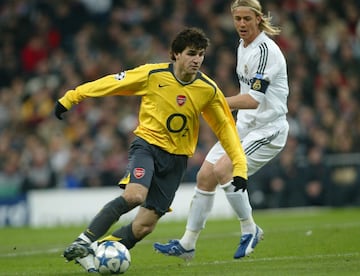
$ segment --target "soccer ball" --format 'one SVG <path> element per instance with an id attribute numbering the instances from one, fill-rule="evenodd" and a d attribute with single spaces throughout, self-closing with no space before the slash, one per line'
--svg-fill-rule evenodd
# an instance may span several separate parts
<path id="1" fill-rule="evenodd" d="M 95 252 L 95 257 L 94 259 L 95 267 L 101 275 L 117 274 L 121 274 L 126 272 L 130 266 L 131 260 L 130 252 L 124 245 L 119 242 L 113 241 L 105 241 L 98 246 Z"/>

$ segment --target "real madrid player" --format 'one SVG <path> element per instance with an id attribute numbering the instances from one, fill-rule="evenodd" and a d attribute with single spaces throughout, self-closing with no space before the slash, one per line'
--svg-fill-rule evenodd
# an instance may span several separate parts
<path id="1" fill-rule="evenodd" d="M 194 28 L 186 28 L 177 35 L 171 45 L 171 63 L 147 64 L 118 74 L 106 76 L 100 79 L 79 86 L 73 90 L 69 90 L 55 105 L 55 115 L 62 120 L 62 114 L 89 97 L 118 96 L 141 96 L 138 127 L 134 131 L 136 137 L 130 146 L 127 173 L 119 184 L 126 186 L 123 193 L 105 205 L 93 219 L 85 231 L 71 244 L 66 248 L 63 254 L 68 261 L 75 260 L 90 272 L 95 270 L 92 260 L 90 244 L 103 237 L 114 223 L 118 221 L 121 215 L 140 205 L 137 215 L 131 223 L 116 230 L 109 236 L 103 239 L 120 241 L 129 249 L 154 230 L 157 222 L 169 209 L 186 169 L 188 157 L 193 155 L 198 139 L 200 118 L 201 114 L 219 139 L 230 159 L 230 169 L 234 175 L 232 185 L 238 189 L 245 189 L 247 184 L 247 169 L 246 158 L 240 142 L 233 117 L 223 94 L 214 81 L 200 71 L 209 41 L 201 30 Z"/>
<path id="2" fill-rule="evenodd" d="M 264 16 L 260 3 L 256 0 L 234 0 L 231 5 L 231 11 L 235 28 L 240 37 L 237 53 L 237 66 L 236 70 L 240 84 L 240 94 L 226 99 L 231 109 L 238 109 L 236 126 L 246 155 L 248 167 L 248 176 L 252 175 L 277 155 L 284 147 L 287 139 L 289 126 L 286 119 L 288 90 L 287 65 L 284 57 L 280 49 L 268 35 L 278 35 L 281 30 L 271 25 L 269 17 Z M 263 231 L 254 221 L 248 195 L 246 188 L 238 189 L 231 185 L 232 171 L 231 160 L 219 141 L 209 152 L 197 176 L 197 184 L 190 208 L 185 232 L 181 240 L 172 240 L 167 244 L 155 243 L 154 249 L 166 255 L 175 256 L 188 260 L 194 257 L 196 242 L 213 205 L 215 189 L 219 182 L 225 193 L 227 198 L 239 219 L 242 236 L 233 258 L 237 259 L 249 255 L 263 236 Z"/>

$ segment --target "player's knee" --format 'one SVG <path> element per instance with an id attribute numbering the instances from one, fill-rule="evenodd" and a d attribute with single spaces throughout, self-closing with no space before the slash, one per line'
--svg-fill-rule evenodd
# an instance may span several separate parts
<path id="1" fill-rule="evenodd" d="M 225 183 L 229 182 L 232 178 L 232 171 L 228 169 L 221 166 L 214 166 L 214 170 L 213 168 L 214 174 L 219 183 Z"/>
<path id="2" fill-rule="evenodd" d="M 201 168 L 197 174 L 197 179 L 196 177 L 197 183 L 197 188 L 204 191 L 211 191 L 215 190 L 217 183 L 215 176 L 212 171 L 206 170 Z"/>
<path id="3" fill-rule="evenodd" d="M 144 187 L 140 185 L 134 185 L 126 188 L 126 189 L 122 196 L 123 196 L 126 201 L 129 205 L 130 206 L 135 207 L 141 205 L 145 200 L 147 195 L 147 191 L 149 191 Z"/>
<path id="4" fill-rule="evenodd" d="M 134 236 L 141 239 L 148 235 L 148 234 L 152 233 L 155 228 L 156 224 L 156 222 L 152 223 L 145 223 L 133 222 L 133 226 Z"/>
<path id="5" fill-rule="evenodd" d="M 132 194 L 128 194 L 125 196 L 124 197 L 128 204 L 133 207 L 141 205 L 145 200 L 145 198 L 142 194 L 134 193 L 130 193 Z"/>

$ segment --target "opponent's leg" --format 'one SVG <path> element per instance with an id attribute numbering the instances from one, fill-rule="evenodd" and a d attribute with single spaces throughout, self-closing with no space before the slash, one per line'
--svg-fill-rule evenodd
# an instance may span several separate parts
<path id="1" fill-rule="evenodd" d="M 200 234 L 201 230 L 205 228 L 206 221 L 212 209 L 214 202 L 215 191 L 203 191 L 196 187 L 195 189 L 195 193 L 192 199 L 191 203 L 188 217 L 187 221 L 186 230 L 183 236 L 180 240 L 180 244 L 187 250 L 191 249 L 195 249 L 197 240 Z"/>
<path id="2" fill-rule="evenodd" d="M 231 161 L 227 155 L 222 156 L 216 163 L 214 169 L 216 176 L 225 192 L 225 194 L 230 204 L 237 215 L 240 221 L 240 226 L 242 234 L 240 244 L 237 250 L 234 255 L 234 258 L 240 258 L 248 255 L 253 252 L 255 247 L 259 241 L 263 237 L 263 233 L 262 229 L 255 224 L 252 214 L 252 208 L 248 196 L 247 187 L 244 187 L 235 192 L 234 189 L 235 187 L 231 184 L 232 180 L 232 165 Z"/>
<path id="3" fill-rule="evenodd" d="M 241 238 L 239 246 L 234 255 L 235 259 L 241 258 L 247 256 L 254 251 L 255 247 L 260 240 L 263 239 L 263 231 L 260 227 L 255 224 L 252 214 L 252 209 L 250 204 L 247 190 L 239 190 L 236 192 L 234 192 L 234 188 L 230 181 L 224 188 L 226 196 L 229 202 L 233 209 L 236 213 L 240 221 L 241 233 Z"/>
<path id="4" fill-rule="evenodd" d="M 244 148 L 247 160 L 248 172 L 249 177 L 258 171 L 278 154 L 283 148 L 286 142 L 288 130 L 288 125 L 286 122 L 281 130 L 276 130 L 272 124 L 262 129 L 252 131 L 243 138 L 242 143 Z M 240 243 L 234 255 L 235 259 L 241 258 L 247 256 L 252 252 L 259 241 L 263 239 L 264 232 L 260 227 L 255 224 L 252 214 L 252 209 L 250 203 L 247 189 L 241 189 L 235 193 L 233 189 L 229 178 L 227 182 L 224 181 L 220 183 L 227 183 L 223 187 L 229 202 L 238 216 L 240 220 L 242 234 Z M 230 162 L 229 160 L 225 162 Z"/>
<path id="5" fill-rule="evenodd" d="M 189 213 L 185 232 L 180 240 L 170 240 L 167 244 L 155 243 L 154 246 L 155 250 L 165 255 L 172 256 L 176 256 L 188 261 L 194 257 L 196 243 L 202 229 L 205 227 L 206 221 L 213 206 L 215 193 L 215 190 L 217 183 L 213 173 L 213 165 L 205 160 L 197 176 L 197 186 L 195 189 L 195 193 L 191 201 Z"/>

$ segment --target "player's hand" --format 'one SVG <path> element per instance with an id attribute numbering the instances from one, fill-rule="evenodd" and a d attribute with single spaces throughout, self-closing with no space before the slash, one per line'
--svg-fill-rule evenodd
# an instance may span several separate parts
<path id="1" fill-rule="evenodd" d="M 62 120 L 63 119 L 62 114 L 67 111 L 69 111 L 58 101 L 57 100 L 54 111 L 56 117 L 60 120 Z"/>
<path id="2" fill-rule="evenodd" d="M 241 189 L 242 189 L 243 193 L 247 188 L 247 180 L 242 177 L 238 176 L 234 176 L 233 179 L 232 183 L 231 183 L 234 187 L 234 192 L 236 192 Z"/>

